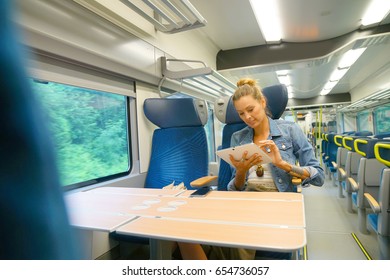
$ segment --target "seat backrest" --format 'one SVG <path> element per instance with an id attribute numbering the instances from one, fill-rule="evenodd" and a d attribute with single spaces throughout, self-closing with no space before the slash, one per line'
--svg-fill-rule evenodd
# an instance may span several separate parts
<path id="1" fill-rule="evenodd" d="M 204 126 L 207 121 L 208 112 L 205 100 L 197 100 L 190 98 L 151 98 L 144 101 L 144 112 L 146 117 L 153 123 L 159 127 L 153 132 L 151 156 L 148 171 L 145 183 L 145 188 L 161 188 L 174 182 L 177 185 L 183 182 L 188 189 L 192 189 L 190 182 L 201 177 L 208 175 L 208 151 L 207 140 Z"/>
<path id="2" fill-rule="evenodd" d="M 355 151 L 354 142 L 354 141 L 359 138 L 351 136 L 350 136 L 344 136 L 342 140 L 343 146 L 345 148 L 348 150 L 347 157 L 345 165 L 345 169 L 347 178 L 350 177 L 356 180 L 359 167 L 360 160 L 363 156 Z"/>
<path id="3" fill-rule="evenodd" d="M 343 177 L 341 172 L 344 171 L 345 173 L 345 168 L 346 164 L 348 151 L 342 144 L 342 140 L 343 136 L 341 135 L 336 135 L 334 139 L 337 146 L 338 146 L 337 155 L 337 178 L 340 182 L 346 178 L 343 178 Z"/>
<path id="4" fill-rule="evenodd" d="M 328 132 L 331 133 L 336 133 L 337 131 L 337 122 L 335 121 L 329 121 L 327 125 L 328 127 Z"/>
<path id="5" fill-rule="evenodd" d="M 221 122 L 225 124 L 222 135 L 222 143 L 221 150 L 230 147 L 231 136 L 235 132 L 245 127 L 246 125 L 241 119 L 235 109 L 230 95 L 217 100 L 215 106 L 215 112 L 216 116 Z M 288 92 L 286 86 L 282 84 L 275 85 L 263 88 L 262 91 L 267 100 L 267 107 L 272 116 L 273 119 L 277 119 L 281 117 L 287 105 L 288 99 Z M 230 165 L 224 161 L 221 161 L 219 166 L 218 183 L 218 190 L 226 190 L 229 182 L 231 180 L 232 172 Z"/>
<path id="6" fill-rule="evenodd" d="M 370 193 L 373 197 L 377 199 L 378 195 L 381 176 L 382 171 L 386 166 L 382 163 L 376 159 L 374 150 L 375 144 L 379 142 L 385 143 L 385 140 L 375 139 L 356 139 L 354 142 L 354 146 L 356 151 L 364 157 L 360 161 L 358 175 L 358 180 L 359 188 L 358 192 L 357 203 L 360 207 L 364 207 L 368 208 L 369 206 L 368 202 L 364 198 L 364 193 Z M 386 142 L 390 143 L 390 141 Z"/>
<path id="7" fill-rule="evenodd" d="M 386 138 L 390 138 L 390 132 L 386 132 L 388 133 L 382 133 L 373 135 L 373 138 L 381 139 Z"/>
<path id="8" fill-rule="evenodd" d="M 381 176 L 380 188 L 378 196 L 378 201 L 381 206 L 382 210 L 378 215 L 377 222 L 377 229 L 378 233 L 382 236 L 390 236 L 390 214 L 389 210 L 390 204 L 390 149 L 390 143 L 381 141 L 376 143 L 374 147 L 374 151 L 376 159 L 387 166 L 387 168 L 383 169 Z"/>
<path id="9" fill-rule="evenodd" d="M 0 75 L 0 82 L 2 89 L 0 96 L 0 203 L 1 207 L 0 216 L 1 225 L 0 236 L 0 259 L 22 259 L 26 260 L 39 259 L 49 260 L 54 259 L 77 259 L 81 257 L 77 252 L 78 245 L 69 224 L 62 191 L 60 187 L 59 180 L 53 153 L 53 147 L 48 129 L 39 104 L 35 99 L 29 84 L 22 59 L 26 55 L 18 43 L 22 40 L 15 38 L 17 31 L 12 22 L 11 17 L 10 1 L 0 1 L 0 62 L 1 66 Z"/>
<path id="10" fill-rule="evenodd" d="M 370 131 L 357 131 L 359 132 L 355 132 L 354 135 L 357 136 L 362 136 L 364 137 L 371 136 L 374 134 Z"/>
<path id="11" fill-rule="evenodd" d="M 337 135 L 333 133 L 329 133 L 327 136 L 328 141 L 327 148 L 327 156 L 329 157 L 328 162 L 327 160 L 329 166 L 331 166 L 331 162 L 337 162 L 337 154 L 338 146 L 335 141 L 335 136 Z"/>

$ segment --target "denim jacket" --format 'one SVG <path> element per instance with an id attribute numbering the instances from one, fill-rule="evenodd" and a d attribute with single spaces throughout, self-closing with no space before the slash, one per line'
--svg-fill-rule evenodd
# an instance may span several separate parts
<path id="1" fill-rule="evenodd" d="M 313 149 L 301 129 L 296 123 L 283 120 L 282 119 L 274 120 L 268 117 L 270 128 L 270 134 L 268 138 L 274 141 L 278 148 L 282 159 L 295 166 L 297 158 L 298 159 L 300 167 L 305 168 L 310 174 L 310 176 L 301 182 L 303 187 L 311 185 L 322 186 L 324 182 L 324 172 L 319 162 L 315 157 Z M 270 167 L 275 184 L 280 192 L 295 192 L 296 188 L 292 183 L 292 176 L 285 171 L 271 164 Z M 231 136 L 231 147 L 252 143 L 254 132 L 252 128 L 248 126 L 236 132 Z M 234 185 L 236 169 L 232 166 L 232 178 L 227 187 L 230 190 L 237 190 Z M 245 184 L 244 191 L 246 186 Z"/>

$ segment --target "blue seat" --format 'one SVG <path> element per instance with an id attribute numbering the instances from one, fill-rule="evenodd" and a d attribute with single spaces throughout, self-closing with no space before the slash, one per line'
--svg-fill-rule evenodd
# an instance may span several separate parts
<path id="1" fill-rule="evenodd" d="M 166 99 L 168 98 L 151 98 L 144 101 L 144 112 L 146 117 L 154 124 L 159 127 L 153 133 L 151 156 L 147 175 L 144 188 L 161 188 L 174 182 L 177 184 L 183 182 L 187 189 L 193 189 L 190 183 L 196 179 L 208 175 L 208 152 L 207 139 L 204 127 L 208 119 L 208 113 L 206 101 L 189 98 Z"/>
<path id="2" fill-rule="evenodd" d="M 374 152 L 376 159 L 387 166 L 382 171 L 379 189 L 378 198 L 374 199 L 371 194 L 367 193 L 363 195 L 368 202 L 373 212 L 367 216 L 369 226 L 375 231 L 377 235 L 380 254 L 380 258 L 384 260 L 390 259 L 390 213 L 389 209 L 390 201 L 390 143 L 377 142 L 374 147 Z"/>
<path id="3" fill-rule="evenodd" d="M 21 39 L 15 37 L 18 33 L 11 20 L 11 14 L 10 1 L 0 1 L 0 62 L 1 66 L 0 75 L 0 82 L 2 86 L 2 91 L 0 95 L 0 173 L 0 203 L 1 207 L 0 216 L 1 223 L 0 238 L 0 259 L 47 260 L 62 259 L 81 259 L 81 254 L 77 241 L 69 224 L 63 196 L 55 163 L 51 137 L 41 110 L 40 106 L 35 99 L 29 84 L 22 59 L 25 55 L 18 43 Z"/>
<path id="4" fill-rule="evenodd" d="M 333 184 L 336 185 L 336 179 L 335 179 L 337 168 L 337 153 L 338 147 L 335 142 L 335 138 L 336 134 L 330 132 L 327 136 L 328 143 L 326 149 L 327 147 L 327 152 L 326 154 L 327 156 L 325 160 L 325 164 L 327 169 L 328 169 L 329 179 L 332 179 Z"/>
<path id="5" fill-rule="evenodd" d="M 327 144 L 328 146 L 327 134 L 323 133 L 321 135 L 321 159 L 324 166 L 324 170 L 326 175 L 328 172 L 327 168 L 325 168 L 326 163 L 325 163 L 328 156 L 327 155 Z"/>
<path id="6" fill-rule="evenodd" d="M 329 134 L 330 133 L 336 133 L 337 131 L 337 122 L 335 121 L 329 121 L 327 124 Z"/>
<path id="7" fill-rule="evenodd" d="M 342 142 L 343 136 L 344 135 L 335 135 L 334 140 L 335 144 L 338 146 L 337 153 L 336 161 L 337 165 L 336 176 L 338 189 L 339 191 L 338 196 L 339 194 L 339 198 L 343 198 L 344 197 L 343 193 L 343 189 L 345 188 L 346 173 L 345 168 L 346 170 L 346 164 L 348 151 L 349 150 L 344 147 Z"/>
<path id="8" fill-rule="evenodd" d="M 225 124 L 222 135 L 222 149 L 228 148 L 230 147 L 231 135 L 235 132 L 245 127 L 246 125 L 241 119 L 235 109 L 230 96 L 228 96 L 217 100 L 215 107 L 216 116 L 221 122 Z M 288 99 L 288 92 L 286 86 L 282 84 L 275 85 L 263 88 L 262 91 L 267 100 L 267 106 L 269 111 L 272 115 L 272 119 L 279 119 L 282 115 L 287 105 Z M 232 176 L 232 171 L 230 165 L 224 161 L 220 162 L 218 177 L 218 190 L 227 190 L 227 186 Z"/>
<path id="9" fill-rule="evenodd" d="M 206 102 L 203 100 L 198 100 L 190 98 L 150 98 L 145 100 L 143 106 L 145 115 L 153 124 L 157 126 L 153 133 L 151 154 L 149 166 L 144 186 L 146 188 L 162 188 L 173 183 L 177 185 L 183 182 L 187 189 L 193 189 L 191 182 L 198 178 L 207 176 L 209 163 L 208 156 L 208 148 L 206 135 L 204 127 L 208 119 L 208 111 Z M 147 238 L 125 235 L 112 232 L 110 238 L 120 241 L 146 245 L 151 241 Z M 157 258 L 155 252 L 151 252 L 151 259 Z"/>
<path id="10" fill-rule="evenodd" d="M 342 138 L 343 147 L 348 150 L 347 155 L 345 166 L 346 178 L 342 183 L 343 189 L 345 190 L 347 197 L 347 208 L 348 212 L 353 213 L 352 193 L 355 192 L 350 183 L 357 180 L 360 160 L 363 156 L 355 151 L 354 142 L 358 138 L 354 136 L 348 135 Z"/>
<path id="11" fill-rule="evenodd" d="M 355 192 L 352 196 L 352 200 L 358 210 L 358 224 L 360 232 L 368 234 L 366 221 L 367 215 L 367 211 L 370 207 L 368 203 L 364 198 L 364 194 L 368 193 L 377 200 L 378 197 L 380 181 L 382 171 L 386 166 L 375 158 L 374 148 L 376 143 L 384 140 L 374 139 L 356 139 L 354 143 L 355 149 L 357 152 L 363 156 L 360 160 L 357 181 L 350 183 Z"/>
<path id="12" fill-rule="evenodd" d="M 373 135 L 373 138 L 382 139 L 386 138 L 390 138 L 390 132 L 386 133 L 382 133 Z"/>
<path id="13" fill-rule="evenodd" d="M 352 135 L 357 136 L 364 137 L 371 136 L 374 134 L 370 131 L 359 131 L 357 132 L 356 132 Z"/>

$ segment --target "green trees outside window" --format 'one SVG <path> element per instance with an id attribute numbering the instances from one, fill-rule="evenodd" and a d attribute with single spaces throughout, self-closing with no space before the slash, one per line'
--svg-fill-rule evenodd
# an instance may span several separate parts
<path id="1" fill-rule="evenodd" d="M 47 122 L 52 133 L 57 159 L 57 163 L 60 174 L 60 179 L 63 186 L 67 186 L 98 179 L 129 171 L 130 165 L 127 108 L 127 97 L 120 95 L 62 84 L 58 83 L 31 80 L 34 91 L 46 111 Z"/>

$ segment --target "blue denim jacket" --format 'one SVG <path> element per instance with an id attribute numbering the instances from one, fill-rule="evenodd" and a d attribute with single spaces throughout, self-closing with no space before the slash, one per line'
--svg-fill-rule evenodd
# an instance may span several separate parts
<path id="1" fill-rule="evenodd" d="M 324 172 L 319 162 L 315 157 L 313 149 L 301 129 L 296 123 L 287 121 L 281 119 L 275 120 L 268 118 L 270 126 L 270 134 L 268 139 L 272 139 L 279 149 L 282 159 L 291 164 L 295 165 L 297 158 L 301 167 L 304 168 L 310 173 L 311 176 L 301 182 L 303 187 L 311 185 L 322 186 L 324 182 Z M 292 176 L 285 171 L 271 164 L 270 167 L 275 184 L 280 192 L 295 192 L 296 188 L 292 183 Z M 236 132 L 231 136 L 231 147 L 252 143 L 254 130 L 248 126 Z M 232 178 L 227 187 L 230 190 L 236 190 L 234 183 L 236 170 L 232 166 Z"/>

